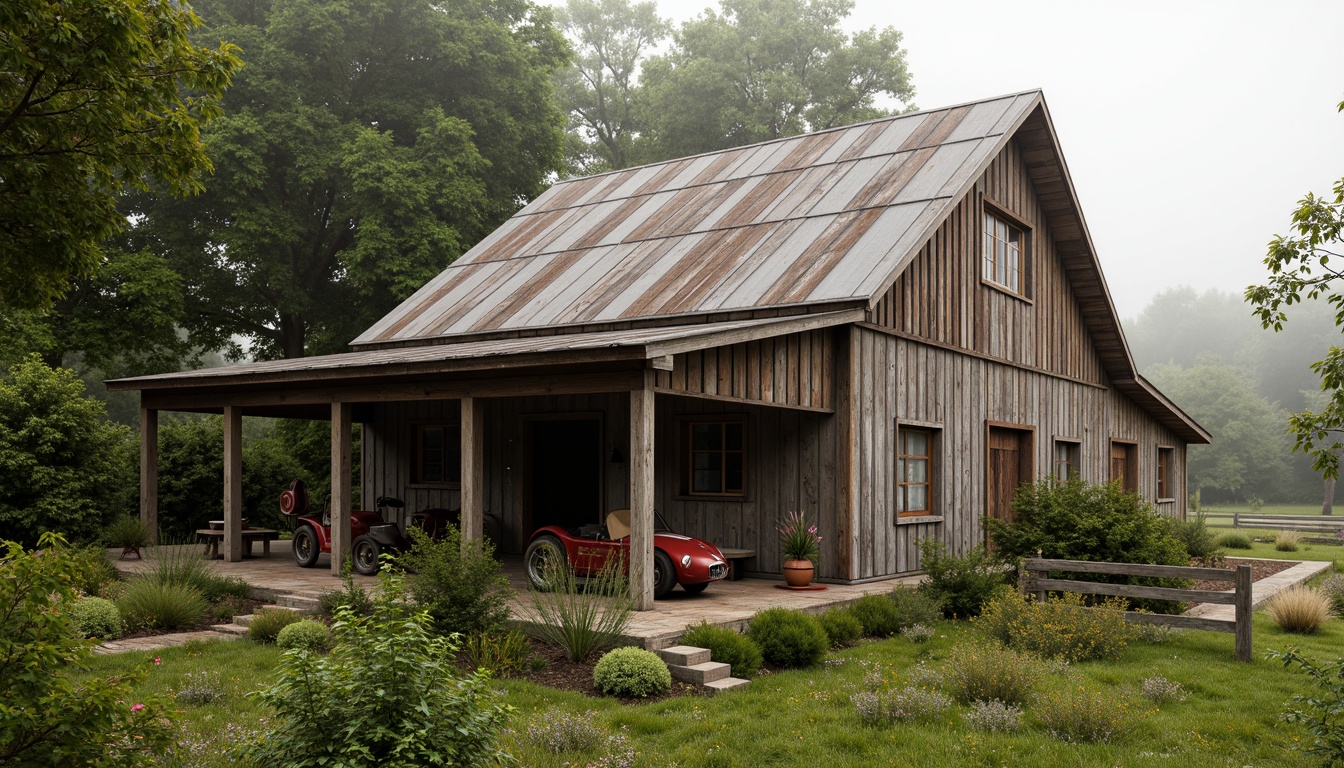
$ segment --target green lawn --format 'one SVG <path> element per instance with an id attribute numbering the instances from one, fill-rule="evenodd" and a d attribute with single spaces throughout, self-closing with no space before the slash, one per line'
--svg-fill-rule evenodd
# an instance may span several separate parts
<path id="1" fill-rule="evenodd" d="M 963 706 L 930 725 L 867 725 L 859 718 L 850 700 L 872 665 L 887 665 L 898 680 L 919 659 L 938 668 L 957 643 L 981 642 L 966 623 L 942 623 L 933 642 L 918 646 L 902 639 L 873 642 L 830 656 L 824 666 L 758 677 L 745 691 L 630 706 L 512 680 L 498 681 L 500 693 L 518 712 L 504 740 L 524 766 L 581 766 L 605 756 L 607 748 L 555 754 L 532 742 L 526 730 L 546 713 L 567 713 L 627 739 L 638 766 L 911 766 L 1152 766 L 1299 766 L 1309 763 L 1291 749 L 1304 732 L 1277 719 L 1289 695 L 1306 690 L 1304 677 L 1264 658 L 1266 650 L 1296 646 L 1318 660 L 1334 659 L 1344 641 L 1344 621 L 1332 620 L 1314 637 L 1286 636 L 1261 613 L 1255 623 L 1256 660 L 1248 665 L 1235 662 L 1231 634 L 1185 632 L 1162 644 L 1135 644 L 1121 661 L 1081 663 L 1047 678 L 1045 691 L 1079 687 L 1098 691 L 1128 709 L 1134 727 L 1115 744 L 1073 745 L 1057 741 L 1035 722 L 1028 706 L 1025 731 L 1010 736 L 971 731 L 962 721 Z M 145 688 L 169 696 L 185 685 L 187 673 L 214 669 L 225 697 L 219 703 L 183 707 L 186 724 L 182 765 L 231 766 L 216 756 L 218 743 L 234 740 L 227 726 L 254 729 L 266 713 L 243 694 L 264 684 L 280 659 L 277 650 L 240 641 L 164 650 L 156 668 L 150 654 L 136 653 L 94 659 L 91 671 L 102 675 L 140 666 L 152 669 Z M 1141 681 L 1157 674 L 1179 683 L 1190 692 L 1186 701 L 1157 708 L 1137 694 Z"/>
<path id="2" fill-rule="evenodd" d="M 1258 509 L 1252 509 L 1249 505 L 1207 504 L 1202 506 L 1202 511 L 1207 514 L 1229 514 L 1238 513 L 1242 514 L 1308 516 L 1320 516 L 1321 503 L 1307 503 L 1305 504 L 1264 504 Z M 1339 518 L 1340 525 L 1344 526 L 1344 503 L 1339 506 L 1340 514 L 1332 516 L 1324 516 L 1327 520 L 1333 517 Z"/>

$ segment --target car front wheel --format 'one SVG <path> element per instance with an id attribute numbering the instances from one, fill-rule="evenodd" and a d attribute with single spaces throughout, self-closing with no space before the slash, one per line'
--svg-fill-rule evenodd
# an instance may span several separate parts
<path id="1" fill-rule="evenodd" d="M 296 562 L 301 567 L 313 567 L 317 562 L 320 553 L 320 549 L 315 534 L 309 526 L 305 524 L 295 530 L 292 541 L 292 547 Z"/>
<path id="2" fill-rule="evenodd" d="M 670 557 L 661 550 L 655 550 L 654 563 L 654 598 L 661 598 L 670 593 L 677 583 L 676 574 Z"/>
<path id="3" fill-rule="evenodd" d="M 541 591 L 551 591 L 557 570 L 568 567 L 565 551 L 560 541 L 556 537 L 544 535 L 538 537 L 529 544 L 524 556 L 526 571 L 532 588 Z"/>

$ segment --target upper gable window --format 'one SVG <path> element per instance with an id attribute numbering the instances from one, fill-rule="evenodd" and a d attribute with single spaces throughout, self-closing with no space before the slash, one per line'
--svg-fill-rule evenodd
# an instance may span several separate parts
<path id="1" fill-rule="evenodd" d="M 1025 295 L 1026 249 L 1026 234 L 1020 226 L 989 210 L 985 210 L 983 221 L 983 279 L 1015 293 Z"/>

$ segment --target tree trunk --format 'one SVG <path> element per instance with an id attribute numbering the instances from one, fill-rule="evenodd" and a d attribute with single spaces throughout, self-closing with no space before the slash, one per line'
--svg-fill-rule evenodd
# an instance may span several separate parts
<path id="1" fill-rule="evenodd" d="M 1337 480 L 1334 478 L 1324 478 L 1324 496 L 1321 515 L 1333 515 L 1333 498 L 1335 494 Z"/>
<path id="2" fill-rule="evenodd" d="M 286 359 L 293 359 L 305 357 L 305 342 L 306 324 L 302 315 L 281 313 L 280 318 L 280 331 L 283 354 Z"/>

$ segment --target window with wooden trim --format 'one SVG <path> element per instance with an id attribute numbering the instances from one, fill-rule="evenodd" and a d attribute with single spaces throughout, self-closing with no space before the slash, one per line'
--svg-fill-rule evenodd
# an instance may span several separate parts
<path id="1" fill-rule="evenodd" d="M 897 517 L 935 515 L 932 480 L 934 473 L 933 461 L 936 432 L 927 428 L 901 427 L 898 430 L 897 449 L 896 498 Z"/>
<path id="2" fill-rule="evenodd" d="M 1056 440 L 1054 444 L 1053 469 L 1052 473 L 1057 480 L 1066 481 L 1080 473 L 1080 461 L 1081 447 L 1078 442 L 1070 440 Z"/>
<path id="3" fill-rule="evenodd" d="M 1174 449 L 1169 447 L 1157 447 L 1157 499 L 1168 499 L 1175 498 L 1172 480 L 1172 474 L 1174 462 Z"/>
<path id="4" fill-rule="evenodd" d="M 1026 235 L 1022 228 L 990 210 L 985 210 L 983 217 L 983 278 L 1012 292 L 1025 295 L 1026 249 Z"/>
<path id="5" fill-rule="evenodd" d="M 683 443 L 684 447 L 682 481 L 682 490 L 685 495 L 727 497 L 743 497 L 744 491 L 745 419 L 740 417 L 730 418 L 717 417 L 712 419 L 689 419 L 684 422 Z"/>
<path id="6" fill-rule="evenodd" d="M 1111 482 L 1119 482 L 1123 490 L 1130 493 L 1137 493 L 1138 489 L 1137 477 L 1138 473 L 1137 456 L 1137 446 L 1131 443 L 1112 442 L 1110 449 L 1110 473 L 1109 478 Z"/>
<path id="7" fill-rule="evenodd" d="M 439 424 L 423 424 L 415 425 L 414 459 L 411 480 L 412 484 L 460 486 L 461 476 L 461 447 L 460 424 L 454 423 Z"/>

